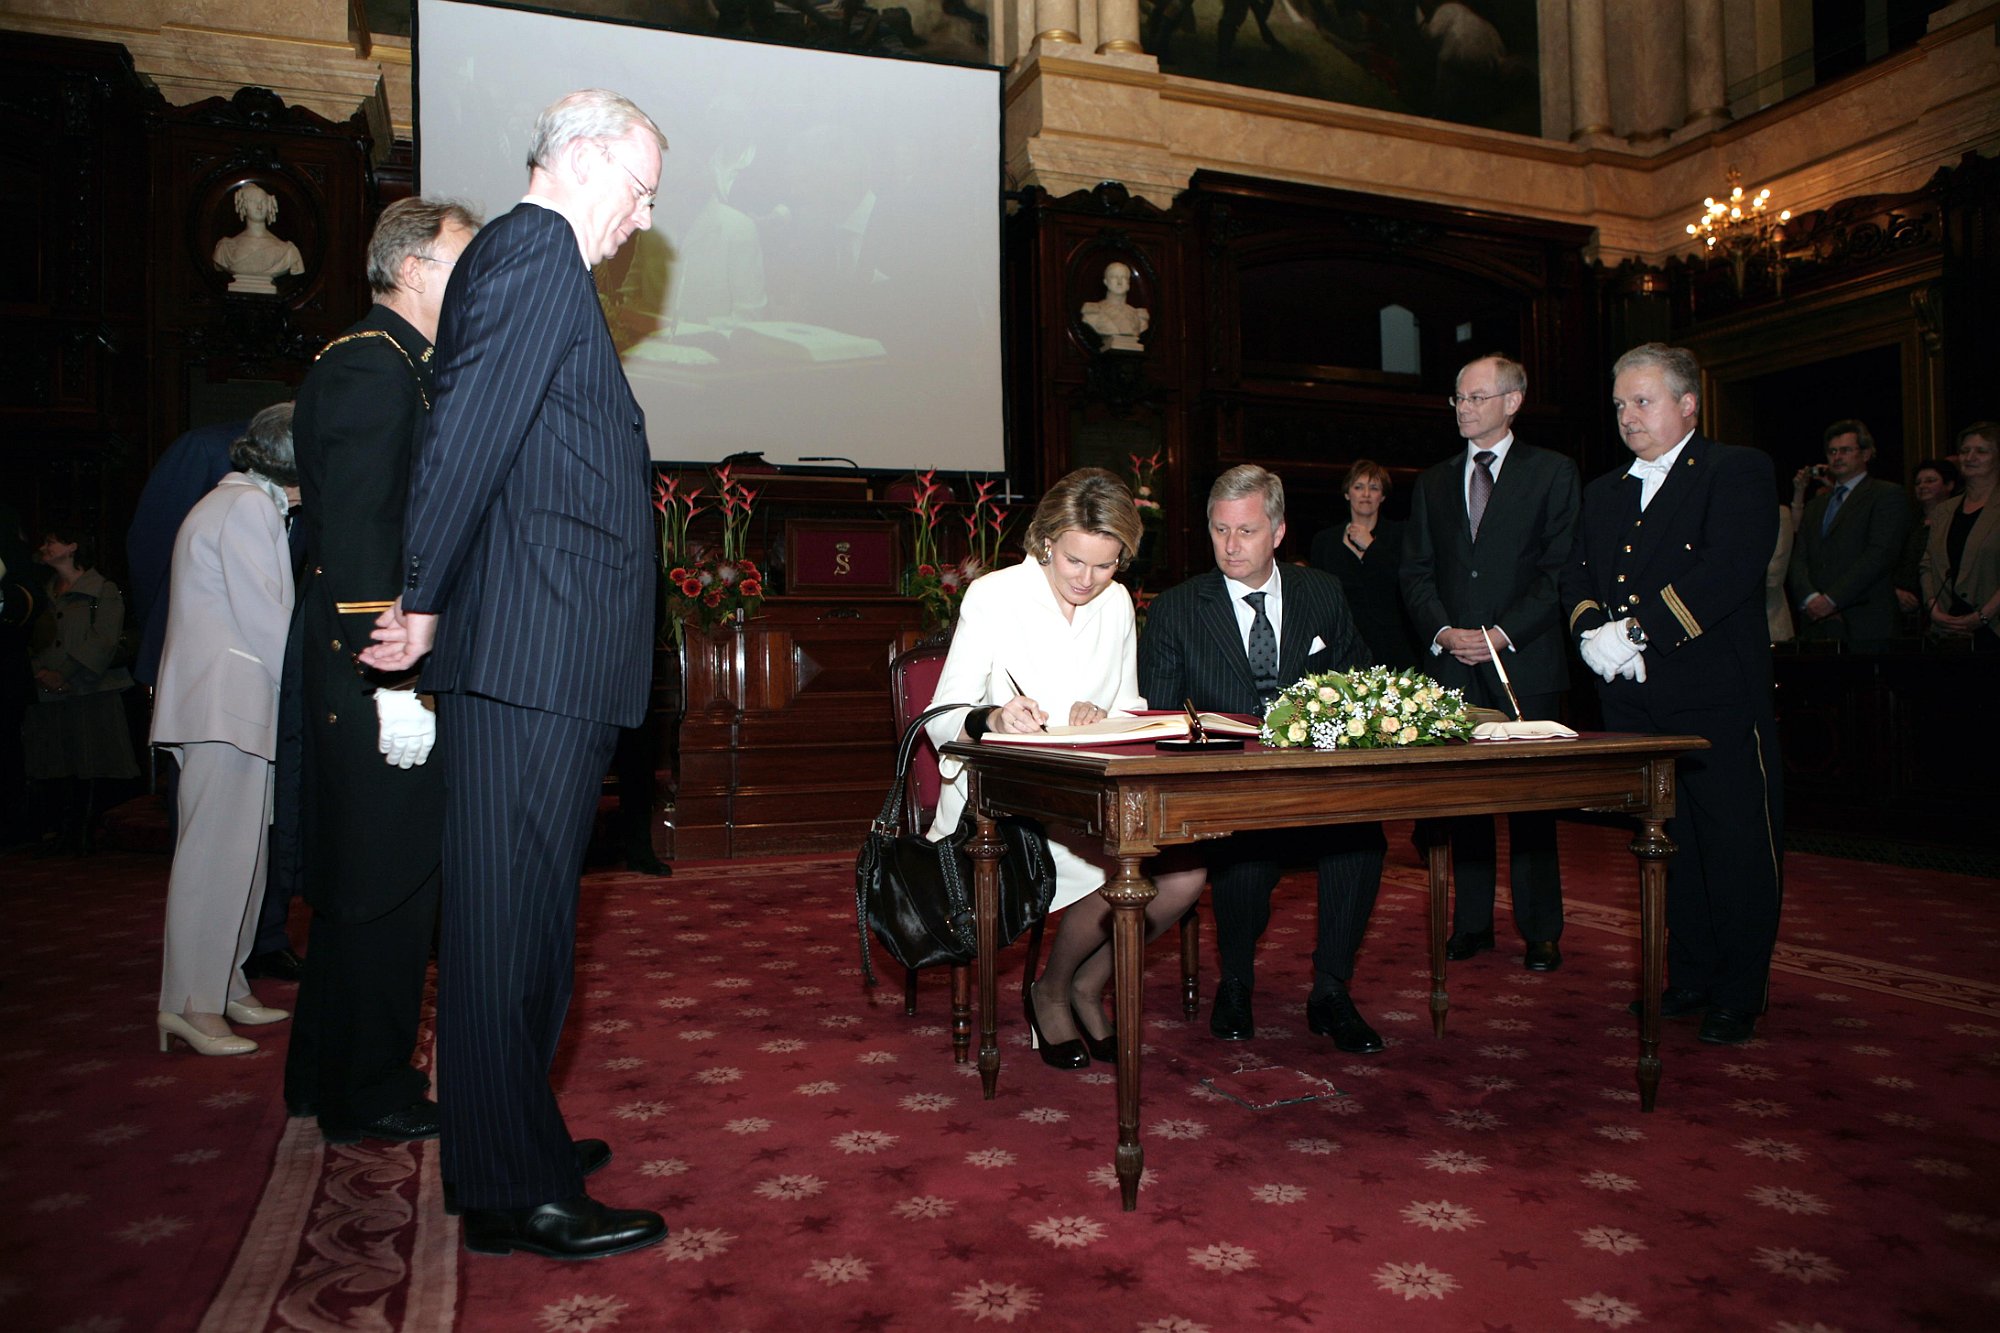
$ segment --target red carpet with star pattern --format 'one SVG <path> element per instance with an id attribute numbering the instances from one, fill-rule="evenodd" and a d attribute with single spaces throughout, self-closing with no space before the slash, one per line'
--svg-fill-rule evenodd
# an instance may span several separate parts
<path id="1" fill-rule="evenodd" d="M 1286 881 L 1259 962 L 1256 1042 L 1224 1045 L 1206 1033 L 1214 961 L 1205 931 L 1202 1016 L 1182 1020 L 1172 938 L 1159 942 L 1148 972 L 1142 1188 L 1137 1212 L 1121 1212 L 1111 1161 L 1116 1132 L 1111 1071 L 1047 1070 L 1026 1047 L 1017 1011 L 1018 948 L 1002 994 L 1000 1095 L 985 1102 L 975 1070 L 950 1061 L 945 975 L 926 975 L 916 1018 L 902 1014 L 900 986 L 860 986 L 849 865 L 837 860 L 681 864 L 671 880 L 597 873 L 584 882 L 577 994 L 557 1072 L 572 1132 L 611 1140 L 616 1158 L 590 1185 L 607 1202 L 659 1209 L 673 1230 L 663 1246 L 589 1265 L 466 1254 L 439 1203 L 434 1144 L 330 1146 L 279 1102 L 285 1025 L 259 1029 L 257 1055 L 219 1060 L 156 1052 L 152 1024 L 166 858 L 114 852 L 83 861 L 0 859 L 0 924 L 9 943 L 0 1052 L 0 1181 L 5 1193 L 0 1325 L 29 1331 L 534 1330 L 538 1331 L 1031 1329 L 1195 1333 L 1256 1328 L 1405 1330 L 1710 1329 L 1813 1333 L 2000 1327 L 2000 935 L 1994 881 L 1794 855 L 1771 1013 L 1747 1047 L 1701 1046 L 1691 1022 L 1668 1023 L 1658 1110 L 1636 1105 L 1634 872 L 1620 832 L 1565 823 L 1566 965 L 1551 976 L 1526 973 L 1503 919 L 1501 949 L 1452 966 L 1449 1034 L 1433 1038 L 1426 1008 L 1422 879 L 1401 829 L 1353 989 L 1389 1049 L 1349 1058 L 1304 1029 L 1313 890 L 1302 877 Z M 1256 1084 L 1257 1063 L 1321 1096 L 1257 1109 L 1217 1092 Z M 256 983 L 266 1002 L 287 1004 L 291 987 Z"/>

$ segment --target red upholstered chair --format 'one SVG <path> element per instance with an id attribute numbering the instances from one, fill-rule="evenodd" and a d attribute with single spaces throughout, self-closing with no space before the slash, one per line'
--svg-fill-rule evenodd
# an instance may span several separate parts
<path id="1" fill-rule="evenodd" d="M 932 703 L 948 652 L 948 644 L 921 644 L 893 656 L 890 666 L 893 713 L 898 737 Z M 927 736 L 920 741 L 912 757 L 903 795 L 903 830 L 912 835 L 926 833 L 938 804 L 942 784 L 937 751 Z M 952 967 L 954 1006 L 969 1004 L 969 970 L 963 966 Z M 916 1014 L 917 970 L 907 969 L 904 996 L 906 1015 Z"/>
<path id="2" fill-rule="evenodd" d="M 890 668 L 893 708 L 898 737 L 933 701 L 948 651 L 948 644 L 922 644 L 893 656 Z M 942 783 L 936 750 L 927 737 L 921 741 L 913 755 L 904 791 L 904 829 L 912 834 L 926 832 L 938 803 Z M 1181 918 L 1180 931 L 1183 1014 L 1191 1020 L 1198 1010 L 1199 903 Z M 970 970 L 960 965 L 952 969 L 953 1002 L 955 1011 L 969 1005 Z M 916 1014 L 916 971 L 908 970 L 905 983 L 905 1010 L 908 1015 Z"/>

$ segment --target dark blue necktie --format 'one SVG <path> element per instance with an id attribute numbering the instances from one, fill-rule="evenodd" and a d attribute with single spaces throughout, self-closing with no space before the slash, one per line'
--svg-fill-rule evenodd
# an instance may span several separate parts
<path id="1" fill-rule="evenodd" d="M 1822 537 L 1828 533 L 1842 504 L 1848 493 L 1850 486 L 1843 484 L 1832 491 L 1823 515 L 1822 526 Z"/>
<path id="2" fill-rule="evenodd" d="M 1264 608 L 1267 593 L 1260 591 L 1244 595 L 1242 600 L 1251 607 L 1253 614 L 1248 640 L 1248 662 L 1261 701 L 1267 701 L 1278 693 L 1277 668 L 1277 645 L 1274 630 Z"/>

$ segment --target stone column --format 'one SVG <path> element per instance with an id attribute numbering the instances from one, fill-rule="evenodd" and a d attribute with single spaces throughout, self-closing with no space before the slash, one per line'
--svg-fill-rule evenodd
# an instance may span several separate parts
<path id="1" fill-rule="evenodd" d="M 1723 0 L 1684 0 L 1685 54 L 1686 126 L 1719 124 L 1729 119 L 1726 93 Z"/>
<path id="2" fill-rule="evenodd" d="M 1038 42 L 1080 43 L 1078 12 L 1080 0 L 1036 0 L 1036 38 Z"/>
<path id="3" fill-rule="evenodd" d="M 1100 42 L 1098 54 L 1123 54 L 1138 55 L 1144 53 L 1140 38 L 1140 11 L 1139 0 L 1098 0 L 1098 14 Z"/>
<path id="4" fill-rule="evenodd" d="M 1612 134 L 1603 0 L 1569 0 L 1569 36 L 1572 118 L 1571 141 Z"/>

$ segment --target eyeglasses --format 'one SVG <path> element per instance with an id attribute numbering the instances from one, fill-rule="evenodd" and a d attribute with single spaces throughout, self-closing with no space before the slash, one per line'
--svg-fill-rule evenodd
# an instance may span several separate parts
<path id="1" fill-rule="evenodd" d="M 607 159 L 618 166 L 630 179 L 635 188 L 634 199 L 639 208 L 649 211 L 654 209 L 657 197 L 657 186 L 649 189 L 637 175 L 607 149 L 599 149 Z"/>
<path id="2" fill-rule="evenodd" d="M 413 256 L 423 262 L 437 264 L 441 266 L 451 266 L 455 264 L 456 259 L 441 259 L 426 255 Z"/>
<path id="3" fill-rule="evenodd" d="M 1448 404 L 1454 407 L 1462 405 L 1469 405 L 1476 406 L 1490 400 L 1504 397 L 1505 393 L 1487 394 L 1465 394 L 1455 393 L 1448 396 L 1446 400 Z"/>

